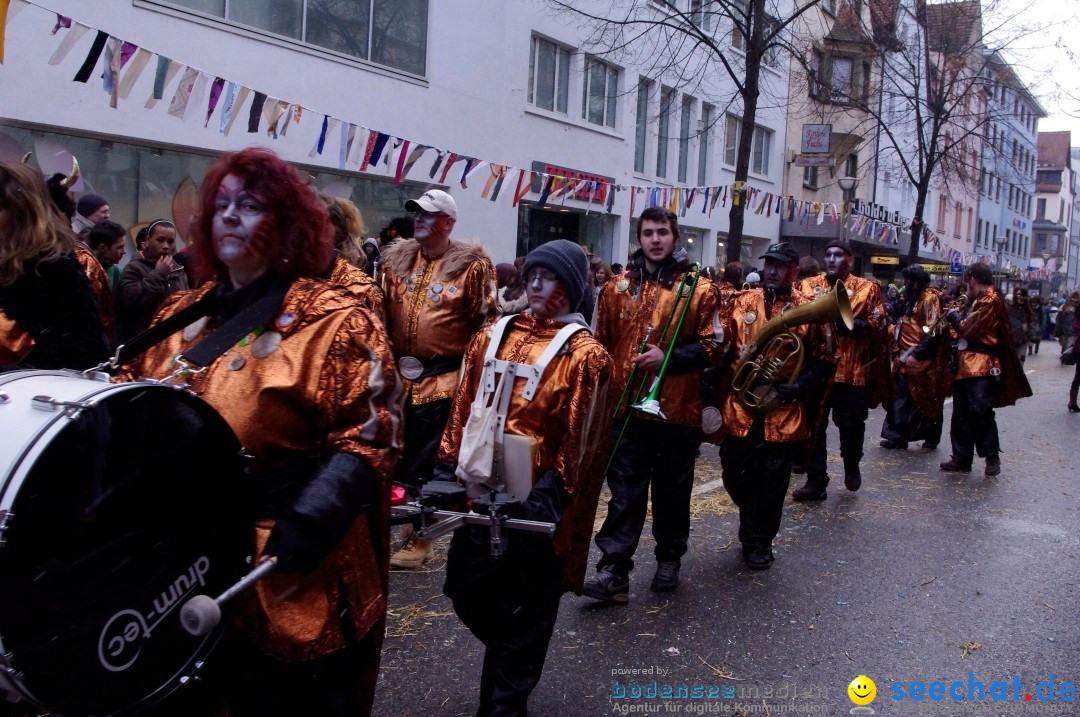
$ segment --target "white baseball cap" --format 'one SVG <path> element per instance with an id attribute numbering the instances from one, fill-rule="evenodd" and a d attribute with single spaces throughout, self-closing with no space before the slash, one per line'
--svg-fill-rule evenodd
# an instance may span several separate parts
<path id="1" fill-rule="evenodd" d="M 422 210 L 434 213 L 439 212 L 444 213 L 455 219 L 457 215 L 457 208 L 455 200 L 446 192 L 438 189 L 427 190 L 419 199 L 406 200 L 405 209 L 410 212 L 416 212 Z"/>

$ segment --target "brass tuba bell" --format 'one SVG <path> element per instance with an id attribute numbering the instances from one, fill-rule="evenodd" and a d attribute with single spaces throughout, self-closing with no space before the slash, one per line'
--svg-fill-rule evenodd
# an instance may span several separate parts
<path id="1" fill-rule="evenodd" d="M 842 321 L 850 331 L 855 325 L 846 287 L 838 280 L 832 292 L 810 302 L 785 311 L 769 320 L 753 338 L 734 370 L 731 386 L 735 398 L 751 413 L 760 414 L 768 412 L 780 404 L 776 386 L 782 383 L 795 383 L 805 363 L 805 350 L 799 337 L 789 329 L 797 325 Z"/>

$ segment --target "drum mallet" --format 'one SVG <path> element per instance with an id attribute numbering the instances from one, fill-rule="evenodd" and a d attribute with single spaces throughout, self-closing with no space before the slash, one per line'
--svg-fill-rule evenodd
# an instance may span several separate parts
<path id="1" fill-rule="evenodd" d="M 180 611 L 180 620 L 185 631 L 194 636 L 203 636 L 211 632 L 220 622 L 222 615 L 221 606 L 250 587 L 256 582 L 270 574 L 276 568 L 277 558 L 273 557 L 263 562 L 216 598 L 201 594 L 193 597 L 184 604 Z"/>

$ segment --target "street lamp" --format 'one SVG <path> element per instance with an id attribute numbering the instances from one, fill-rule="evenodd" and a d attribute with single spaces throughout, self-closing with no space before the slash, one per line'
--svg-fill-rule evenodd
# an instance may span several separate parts
<path id="1" fill-rule="evenodd" d="M 1004 247 L 1007 242 L 1007 238 L 1004 236 L 994 236 L 993 241 L 996 251 L 996 261 L 998 270 L 1004 275 L 1004 266 L 1003 255 Z M 1002 280 L 1003 285 L 1005 284 L 1004 277 Z"/>
<path id="2" fill-rule="evenodd" d="M 848 241 L 846 225 L 848 212 L 848 202 L 853 204 L 854 198 L 854 191 L 858 184 L 858 178 L 853 176 L 848 175 L 837 179 L 837 183 L 843 192 L 844 210 L 844 219 L 841 223 L 840 228 L 840 238 L 845 241 Z M 852 207 L 852 213 L 854 213 L 854 207 Z"/>

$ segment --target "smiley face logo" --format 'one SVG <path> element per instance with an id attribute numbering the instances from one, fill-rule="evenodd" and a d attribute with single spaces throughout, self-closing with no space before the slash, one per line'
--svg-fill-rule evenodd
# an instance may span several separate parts
<path id="1" fill-rule="evenodd" d="M 876 698 L 876 685 L 871 679 L 864 675 L 860 675 L 850 682 L 848 689 L 848 693 L 849 697 L 854 704 L 862 706 L 870 704 Z"/>

